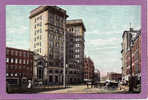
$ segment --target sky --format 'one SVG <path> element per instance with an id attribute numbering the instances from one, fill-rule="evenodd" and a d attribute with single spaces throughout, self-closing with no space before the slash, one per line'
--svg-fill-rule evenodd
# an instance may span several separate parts
<path id="1" fill-rule="evenodd" d="M 86 28 L 85 37 L 85 55 L 90 57 L 93 61 L 96 69 L 99 69 L 101 73 L 101 76 L 105 76 L 107 72 L 121 72 L 122 63 L 121 62 L 121 47 L 122 37 L 123 31 L 128 30 L 129 30 L 130 26 L 130 22 L 132 27 L 135 29 L 140 29 L 141 27 L 141 7 L 139 6 L 98 6 L 69 6 L 57 5 L 60 7 L 66 10 L 68 15 L 69 15 L 68 19 L 82 19 L 84 24 Z M 7 6 L 6 9 L 6 45 L 10 47 L 14 47 L 24 49 L 29 49 L 29 17 L 30 11 L 39 6 Z"/>

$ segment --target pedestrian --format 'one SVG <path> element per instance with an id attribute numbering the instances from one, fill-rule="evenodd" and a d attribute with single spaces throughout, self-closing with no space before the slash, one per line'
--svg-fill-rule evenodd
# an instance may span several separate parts
<path id="1" fill-rule="evenodd" d="M 31 80 L 28 80 L 28 84 L 29 83 L 27 87 L 30 88 L 31 88 L 32 84 L 31 85 Z"/>

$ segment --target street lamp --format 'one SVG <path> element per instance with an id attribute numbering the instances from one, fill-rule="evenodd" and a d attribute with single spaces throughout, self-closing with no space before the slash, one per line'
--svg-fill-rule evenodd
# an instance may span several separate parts
<path id="1" fill-rule="evenodd" d="M 134 88 L 133 83 L 133 78 L 132 69 L 133 71 L 132 66 L 132 51 L 133 45 L 132 34 L 130 32 L 130 73 L 129 86 L 129 92 L 133 92 Z"/>

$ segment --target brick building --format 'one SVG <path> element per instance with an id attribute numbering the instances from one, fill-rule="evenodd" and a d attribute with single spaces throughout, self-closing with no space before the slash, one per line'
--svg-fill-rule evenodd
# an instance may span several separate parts
<path id="1" fill-rule="evenodd" d="M 141 30 L 135 30 L 132 28 L 131 27 L 128 31 L 124 31 L 123 33 L 122 40 L 123 38 L 122 44 L 122 48 L 121 52 L 122 56 L 122 80 L 124 80 L 129 81 L 131 66 L 131 62 L 132 64 L 132 75 L 136 76 L 140 78 L 141 76 Z"/>
<path id="2" fill-rule="evenodd" d="M 122 74 L 121 73 L 109 72 L 111 73 L 107 73 L 107 76 L 109 80 L 118 82 L 122 80 Z"/>
<path id="3" fill-rule="evenodd" d="M 27 83 L 29 81 L 27 80 L 32 80 L 33 72 L 33 52 L 32 52 L 28 50 L 19 49 L 8 47 L 6 47 L 6 79 L 9 84 L 18 85 L 22 83 L 23 84 Z"/>
<path id="4" fill-rule="evenodd" d="M 90 57 L 85 57 L 84 60 L 84 81 L 92 81 L 94 78 L 94 64 Z"/>

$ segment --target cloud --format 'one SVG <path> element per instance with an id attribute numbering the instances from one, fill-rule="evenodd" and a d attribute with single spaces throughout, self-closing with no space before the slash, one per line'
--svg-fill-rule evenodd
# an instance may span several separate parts
<path id="1" fill-rule="evenodd" d="M 103 39 L 99 38 L 101 39 L 88 40 L 86 41 L 86 45 L 93 47 L 96 47 L 105 46 L 103 47 L 108 46 L 114 46 L 122 42 L 119 42 L 122 40 L 119 38 L 114 37 L 112 38 L 107 39 Z"/>

